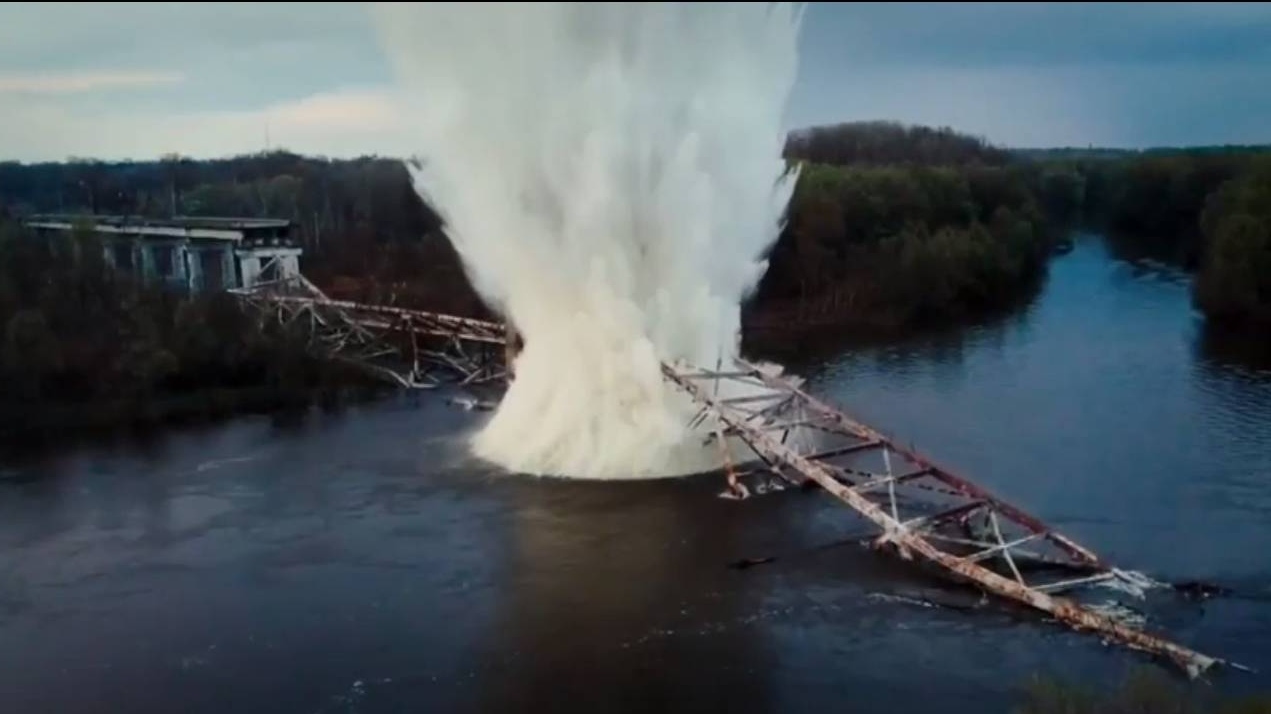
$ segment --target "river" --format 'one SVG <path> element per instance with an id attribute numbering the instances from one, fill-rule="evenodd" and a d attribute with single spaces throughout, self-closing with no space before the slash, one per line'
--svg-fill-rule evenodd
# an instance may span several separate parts
<path id="1" fill-rule="evenodd" d="M 253 418 L 131 442 L 77 447 L 0 467 L 0 711 L 131 714 L 514 711 L 810 711 L 827 708 L 893 712 L 1006 711 L 1034 672 L 1109 683 L 1145 660 L 1133 653 L 993 605 L 970 612 L 922 605 L 921 598 L 957 599 L 957 592 L 916 577 L 908 567 L 851 546 L 808 549 L 861 531 L 843 509 L 822 494 L 782 493 L 739 502 L 719 499 L 716 477 L 629 485 L 559 482 L 504 476 L 466 458 L 462 439 L 477 418 L 431 393 L 297 419 Z M 1174 637 L 1202 651 L 1271 672 L 1271 367 L 1204 335 L 1188 303 L 1186 278 L 1165 268 L 1116 259 L 1094 238 L 1054 262 L 1046 287 L 1027 308 L 996 322 L 903 340 L 852 346 L 807 370 L 816 392 L 1004 494 L 1124 566 L 1170 580 L 1209 580 L 1233 589 L 1230 595 L 1199 603 L 1159 592 L 1137 606 Z M 1215 685 L 1235 692 L 1256 689 L 1261 676 L 1219 672 Z M 726 564 L 759 554 L 778 556 L 769 564 L 739 571 Z"/>

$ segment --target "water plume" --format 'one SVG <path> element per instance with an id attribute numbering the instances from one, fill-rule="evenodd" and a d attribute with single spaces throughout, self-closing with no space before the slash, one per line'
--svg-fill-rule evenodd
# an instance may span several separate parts
<path id="1" fill-rule="evenodd" d="M 717 468 L 721 453 L 686 428 L 694 410 L 689 400 L 662 379 L 660 362 L 681 360 L 709 368 L 732 357 L 739 343 L 740 304 L 767 267 L 762 257 L 775 238 L 794 183 L 781 158 L 784 110 L 796 73 L 800 10 L 786 3 L 383 3 L 373 10 L 421 164 L 414 168 L 416 187 L 440 212 L 473 284 L 490 305 L 512 320 L 525 338 L 514 381 L 492 418 L 472 441 L 476 455 L 524 473 L 607 479 L 658 477 Z"/>

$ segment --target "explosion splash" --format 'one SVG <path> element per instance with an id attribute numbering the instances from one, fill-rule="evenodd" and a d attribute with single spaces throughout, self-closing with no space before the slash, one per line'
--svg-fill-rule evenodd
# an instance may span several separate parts
<path id="1" fill-rule="evenodd" d="M 472 442 L 477 455 L 518 472 L 597 479 L 646 478 L 697 472 L 720 466 L 720 450 L 686 428 L 694 410 L 689 401 L 661 378 L 660 362 L 682 360 L 709 368 L 735 354 L 740 326 L 740 304 L 762 275 L 795 181 L 781 158 L 785 106 L 796 75 L 800 10 L 787 3 L 561 3 L 385 3 L 373 9 L 423 165 L 415 170 L 416 188 L 447 220 L 447 229 L 480 295 L 515 324 L 525 339 L 511 387 L 494 415 Z"/>

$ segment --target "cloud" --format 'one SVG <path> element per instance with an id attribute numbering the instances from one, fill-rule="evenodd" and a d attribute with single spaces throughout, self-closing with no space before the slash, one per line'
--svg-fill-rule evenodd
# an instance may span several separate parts
<path id="1" fill-rule="evenodd" d="M 952 127 L 1012 147 L 1109 145 L 1134 148 L 1221 143 L 1271 143 L 1271 91 L 1271 66 L 1232 62 L 1210 66 L 1188 65 L 1166 68 L 1150 64 L 1129 64 L 1100 67 L 1065 65 L 1038 67 L 1003 66 L 967 67 L 874 66 L 840 72 L 810 67 L 793 95 L 790 123 L 796 126 L 854 120 L 885 119 Z"/>
<path id="2" fill-rule="evenodd" d="M 812 3 L 805 18 L 800 73 L 789 113 L 789 125 L 881 118 L 952 126 L 1012 145 L 1097 144 L 1140 145 L 1271 141 L 1271 3 Z M 99 3 L 0 3 L 0 158 L 60 159 L 72 154 L 146 158 L 171 150 L 206 157 L 264 148 L 267 126 L 271 145 L 334 156 L 411 151 L 406 115 L 391 103 L 391 74 L 364 3 Z"/>
<path id="3" fill-rule="evenodd" d="M 1271 58 L 1271 3 L 1162 3 L 1148 6 L 1138 3 L 974 3 L 839 3 L 814 4 L 806 31 L 809 43 L 851 65 L 895 65 L 952 68 L 982 67 L 1099 66 L 1145 63 L 1171 65 L 1186 63 L 1268 62 Z"/>
<path id="4" fill-rule="evenodd" d="M 844 76 L 807 75 L 803 84 L 794 92 L 791 123 L 799 126 L 853 120 L 899 120 L 911 123 L 950 127 L 1008 145 L 1025 146 L 1074 143 L 1083 144 L 1109 127 L 1097 104 L 1089 103 L 1085 72 L 1073 69 L 1028 70 L 1021 68 L 921 68 L 903 66 L 867 68 Z"/>
<path id="5" fill-rule="evenodd" d="M 382 85 L 390 79 L 363 3 L 116 3 L 96 3 L 0 3 L 0 71 L 19 74 L 80 73 L 103 68 L 178 73 L 187 78 L 185 83 L 129 89 L 128 100 L 143 102 L 138 111 L 257 109 L 275 103 L 295 100 L 344 87 Z"/>
<path id="6" fill-rule="evenodd" d="M 29 101 L 0 108 L 0 127 L 4 127 L 2 150 L 8 158 L 29 161 L 64 159 L 69 156 L 88 156 L 106 159 L 151 159 L 171 151 L 198 158 L 213 158 L 261 150 L 269 147 L 330 156 L 354 156 L 374 153 L 396 155 L 413 153 L 405 137 L 405 122 L 391 94 L 384 89 L 354 88 L 312 95 L 298 100 L 279 102 L 251 110 L 135 112 L 121 106 L 85 115 L 58 101 Z"/>
<path id="7" fill-rule="evenodd" d="M 152 71 L 107 71 L 0 73 L 0 93 L 61 94 L 68 94 L 113 89 L 122 89 L 172 84 L 184 81 L 184 75 L 178 72 Z"/>
<path id="8" fill-rule="evenodd" d="M 338 156 L 401 151 L 398 114 L 385 90 L 390 77 L 362 3 L 3 3 L 0 10 L 0 159 L 57 160 L 73 155 L 107 158 L 150 158 L 172 150 L 202 158 L 254 151 L 270 146 Z"/>
<path id="9" fill-rule="evenodd" d="M 792 125 L 881 118 L 950 126 L 1014 146 L 1079 145 L 1147 146 L 1210 143 L 1271 143 L 1271 92 L 1271 3 L 1175 3 L 1150 6 L 1133 3 L 814 3 L 804 24 L 800 83 L 791 102 Z"/>

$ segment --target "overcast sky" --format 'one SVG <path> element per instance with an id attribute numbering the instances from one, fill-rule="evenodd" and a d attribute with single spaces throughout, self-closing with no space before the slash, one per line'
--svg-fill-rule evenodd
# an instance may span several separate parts
<path id="1" fill-rule="evenodd" d="M 800 76 L 787 119 L 791 127 L 846 120 L 883 119 L 952 126 L 1010 146 L 1099 145 L 1129 146 L 1271 142 L 1271 3 L 813 3 L 804 20 Z M 411 153 L 400 141 L 402 121 L 385 97 L 388 71 L 361 3 L 98 3 L 0 3 L 0 159 L 43 160 L 79 156 L 152 158 L 171 151 L 202 157 L 253 151 L 271 145 L 332 156 Z"/>

